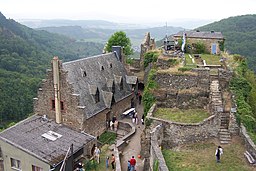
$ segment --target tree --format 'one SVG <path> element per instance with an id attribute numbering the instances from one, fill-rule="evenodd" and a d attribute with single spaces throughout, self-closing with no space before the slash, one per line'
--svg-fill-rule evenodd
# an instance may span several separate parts
<path id="1" fill-rule="evenodd" d="M 119 46 L 123 47 L 123 50 L 125 55 L 129 55 L 133 54 L 133 51 L 131 47 L 131 42 L 129 38 L 127 37 L 125 32 L 121 31 L 117 32 L 115 32 L 109 39 L 106 46 L 106 51 L 111 52 L 112 50 L 112 46 Z"/>

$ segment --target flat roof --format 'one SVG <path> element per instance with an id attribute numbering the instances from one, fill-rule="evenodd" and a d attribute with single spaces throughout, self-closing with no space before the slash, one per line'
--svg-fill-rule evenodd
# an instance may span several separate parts
<path id="1" fill-rule="evenodd" d="M 7 129 L 0 133 L 0 140 L 4 141 L 30 154 L 51 165 L 57 164 L 63 160 L 71 144 L 73 144 L 73 148 L 74 152 L 82 148 L 86 144 L 96 138 L 95 137 L 85 133 L 78 132 L 61 124 L 57 124 L 54 120 L 49 119 L 45 119 L 41 116 L 38 115 L 34 115 L 26 119 Z"/>

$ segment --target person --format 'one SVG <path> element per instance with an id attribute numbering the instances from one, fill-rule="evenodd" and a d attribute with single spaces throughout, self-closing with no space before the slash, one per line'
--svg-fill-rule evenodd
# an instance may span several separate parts
<path id="1" fill-rule="evenodd" d="M 135 123 L 136 119 L 137 111 L 136 113 L 134 112 L 133 111 L 132 118 L 132 123 Z"/>
<path id="2" fill-rule="evenodd" d="M 144 124 L 144 117 L 145 117 L 143 113 L 141 120 L 143 126 Z"/>
<path id="3" fill-rule="evenodd" d="M 81 162 L 79 162 L 78 167 L 77 171 L 78 170 L 79 171 L 83 171 L 83 166 Z"/>
<path id="4" fill-rule="evenodd" d="M 117 131 L 118 126 L 118 122 L 119 121 L 115 120 L 114 125 L 114 131 Z"/>
<path id="5" fill-rule="evenodd" d="M 115 158 L 114 154 L 112 154 L 111 163 L 113 171 L 114 169 L 115 171 Z"/>
<path id="6" fill-rule="evenodd" d="M 135 171 L 136 160 L 133 155 L 132 158 L 130 160 L 131 167 L 130 171 Z"/>
<path id="7" fill-rule="evenodd" d="M 131 165 L 129 160 L 128 159 L 128 164 L 127 171 L 130 171 L 131 169 Z"/>
<path id="8" fill-rule="evenodd" d="M 109 166 L 109 156 L 107 156 L 106 159 L 106 168 L 110 167 Z"/>
<path id="9" fill-rule="evenodd" d="M 96 145 L 94 153 L 96 161 L 98 162 L 96 163 L 100 163 L 100 150 Z"/>
<path id="10" fill-rule="evenodd" d="M 110 124 L 110 128 L 112 132 L 113 129 L 113 123 L 111 119 Z"/>
<path id="11" fill-rule="evenodd" d="M 142 99 L 142 95 L 140 93 L 139 95 L 139 106 L 141 103 Z"/>
<path id="12" fill-rule="evenodd" d="M 219 147 L 217 148 L 215 154 L 217 163 L 221 162 L 220 161 L 220 157 L 223 153 L 223 150 L 221 146 L 217 146 Z"/>

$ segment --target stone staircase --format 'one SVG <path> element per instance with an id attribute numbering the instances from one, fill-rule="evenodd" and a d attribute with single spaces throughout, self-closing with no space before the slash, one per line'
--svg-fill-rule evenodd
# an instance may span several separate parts
<path id="1" fill-rule="evenodd" d="M 231 137 L 230 133 L 228 129 L 229 125 L 229 113 L 223 113 L 223 104 L 222 99 L 221 92 L 219 89 L 219 81 L 217 80 L 213 80 L 210 86 L 210 88 L 211 94 L 210 92 L 211 99 L 212 109 L 217 111 L 219 115 L 220 119 L 220 120 L 219 139 L 221 144 L 227 144 L 231 141 Z"/>

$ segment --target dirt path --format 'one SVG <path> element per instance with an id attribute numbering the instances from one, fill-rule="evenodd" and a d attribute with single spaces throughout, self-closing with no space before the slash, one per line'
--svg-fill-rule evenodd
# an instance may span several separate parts
<path id="1" fill-rule="evenodd" d="M 136 167 L 136 171 L 142 171 L 143 167 L 143 162 L 142 160 L 138 158 L 138 156 L 140 153 L 141 147 L 140 140 L 140 136 L 144 128 L 144 124 L 143 126 L 140 121 L 143 114 L 143 107 L 142 103 L 140 106 L 137 102 L 136 109 L 139 119 L 138 125 L 134 124 L 136 127 L 136 132 L 132 137 L 130 140 L 129 144 L 125 147 L 121 156 L 120 156 L 122 171 L 126 171 L 127 170 L 127 166 L 128 160 L 130 160 L 132 156 L 134 156 L 137 162 Z M 128 118 L 126 118 L 123 120 L 132 123 L 132 120 Z"/>

